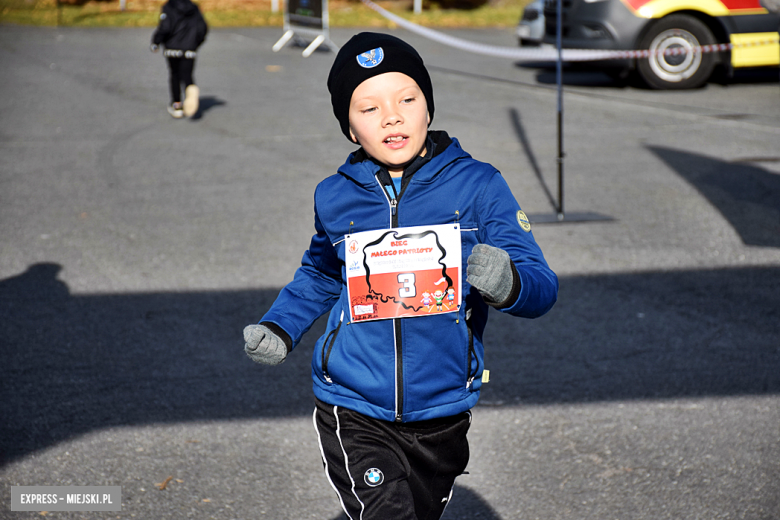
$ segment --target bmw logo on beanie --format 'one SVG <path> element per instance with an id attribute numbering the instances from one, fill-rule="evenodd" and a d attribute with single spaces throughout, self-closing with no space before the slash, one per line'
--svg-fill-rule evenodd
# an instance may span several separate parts
<path id="1" fill-rule="evenodd" d="M 384 73 L 393 72 L 402 73 L 412 78 L 420 88 L 426 100 L 428 112 L 432 121 L 434 113 L 433 90 L 430 77 L 421 57 L 413 47 L 396 37 L 382 33 L 362 32 L 352 37 L 339 51 L 330 71 L 327 83 L 335 116 L 339 122 L 342 132 L 351 141 L 349 133 L 349 109 L 352 93 L 363 81 Z"/>

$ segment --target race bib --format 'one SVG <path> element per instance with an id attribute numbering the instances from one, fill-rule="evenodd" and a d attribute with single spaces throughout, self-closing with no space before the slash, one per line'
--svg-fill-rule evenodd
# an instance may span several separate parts
<path id="1" fill-rule="evenodd" d="M 394 318 L 423 316 L 441 313 L 457 312 L 461 304 L 461 239 L 459 224 L 411 227 L 367 231 L 345 236 L 345 255 L 350 312 L 352 321 L 363 321 Z"/>

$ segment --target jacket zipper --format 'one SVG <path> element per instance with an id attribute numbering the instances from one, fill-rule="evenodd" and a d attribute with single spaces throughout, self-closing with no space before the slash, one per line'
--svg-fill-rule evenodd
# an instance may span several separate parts
<path id="1" fill-rule="evenodd" d="M 323 343 L 322 358 L 322 370 L 324 379 L 329 383 L 333 382 L 327 371 L 328 360 L 342 324 L 344 316 L 344 311 L 342 310 L 338 326 L 332 331 L 328 335 Z M 330 343 L 328 344 L 329 339 Z"/>
<path id="2" fill-rule="evenodd" d="M 403 390 L 403 353 L 401 335 L 401 320 L 397 318 L 393 320 L 394 328 L 394 335 L 396 354 L 396 407 L 395 422 L 402 422 L 403 416 L 404 391 Z"/>
<path id="3" fill-rule="evenodd" d="M 395 422 L 402 422 L 403 418 L 404 399 L 403 384 L 404 379 L 403 368 L 403 350 L 401 330 L 401 320 L 397 318 L 393 319 L 395 356 L 396 396 Z M 398 228 L 398 210 L 397 210 L 399 195 L 396 191 L 391 179 L 390 185 L 394 195 L 391 197 L 379 177 L 380 172 L 377 172 L 376 178 L 381 190 L 385 195 L 389 203 L 391 212 L 391 228 Z"/>

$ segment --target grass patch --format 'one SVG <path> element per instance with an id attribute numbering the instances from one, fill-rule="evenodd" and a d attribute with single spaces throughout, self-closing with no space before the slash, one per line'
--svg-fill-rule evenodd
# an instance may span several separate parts
<path id="1" fill-rule="evenodd" d="M 47 26 L 100 27 L 156 27 L 161 7 L 165 0 L 126 0 L 125 10 L 121 10 L 119 0 L 61 0 L 61 4 L 54 0 L 0 0 L 0 23 Z M 377 2 L 388 11 L 419 24 L 430 27 L 450 28 L 477 27 L 513 27 L 518 21 L 523 8 L 530 0 L 493 0 L 482 6 L 472 9 L 447 9 L 426 1 L 422 14 L 414 14 L 412 10 L 412 0 L 389 0 Z M 202 0 L 196 2 L 200 7 L 210 27 L 244 27 L 283 26 L 283 16 L 281 12 L 273 13 L 270 0 Z M 349 0 L 331 0 L 329 14 L 331 27 L 359 27 L 392 28 L 396 26 L 359 1 Z M 279 5 L 285 4 L 280 0 Z"/>

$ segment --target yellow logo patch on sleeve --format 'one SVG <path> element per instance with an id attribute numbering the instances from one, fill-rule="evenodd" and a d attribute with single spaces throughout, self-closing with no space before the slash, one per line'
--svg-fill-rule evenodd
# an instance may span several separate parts
<path id="1" fill-rule="evenodd" d="M 530 232 L 531 228 L 530 222 L 526 214 L 522 210 L 518 210 L 516 216 L 518 223 L 523 231 Z"/>

